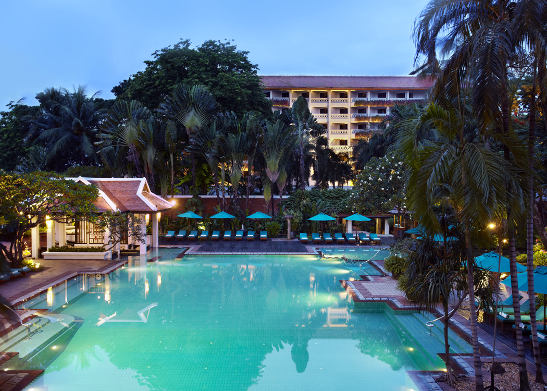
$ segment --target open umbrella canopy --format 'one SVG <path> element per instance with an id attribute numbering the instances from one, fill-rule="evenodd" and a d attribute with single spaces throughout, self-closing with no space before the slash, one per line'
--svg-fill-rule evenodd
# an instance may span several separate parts
<path id="1" fill-rule="evenodd" d="M 489 252 L 481 255 L 475 258 L 476 265 L 481 268 L 488 270 L 492 272 L 498 272 L 498 260 L 500 259 L 500 267 L 499 271 L 502 273 L 510 273 L 510 261 L 508 258 L 501 256 L 501 259 L 499 258 L 499 254 L 495 252 Z M 518 263 L 517 264 L 517 273 L 526 272 L 526 267 Z"/>
<path id="2" fill-rule="evenodd" d="M 410 234 L 420 235 L 424 235 L 425 233 L 425 228 L 421 225 L 419 225 L 416 227 L 405 231 L 405 233 Z"/>
<path id="3" fill-rule="evenodd" d="M 249 219 L 269 219 L 273 218 L 271 216 L 266 214 L 262 212 L 256 212 L 246 217 Z"/>
<path id="4" fill-rule="evenodd" d="M 445 242 L 457 241 L 458 239 L 458 238 L 453 236 L 449 236 L 445 238 L 440 234 L 436 234 L 433 236 L 433 240 L 436 242 L 442 242 L 447 241 Z M 422 237 L 417 237 L 418 240 L 422 240 L 424 238 Z"/>
<path id="5" fill-rule="evenodd" d="M 534 277 L 534 291 L 537 293 L 547 294 L 547 267 L 543 266 L 538 266 L 534 271 L 533 275 Z M 517 275 L 518 287 L 519 291 L 528 291 L 528 284 L 527 273 L 519 273 Z M 509 276 L 501 282 L 510 287 L 511 285 L 511 277 Z"/>
<path id="6" fill-rule="evenodd" d="M 223 211 L 220 212 L 212 216 L 209 217 L 212 219 L 232 219 L 236 217 Z"/>
<path id="7" fill-rule="evenodd" d="M 371 221 L 371 219 L 367 217 L 357 213 L 354 214 L 345 218 L 344 219 L 348 221 L 363 221 L 361 222 L 367 221 Z"/>
<path id="8" fill-rule="evenodd" d="M 336 220 L 335 218 L 330 216 L 323 213 L 320 213 L 308 219 L 308 220 L 313 221 L 332 221 Z"/>
<path id="9" fill-rule="evenodd" d="M 185 218 L 198 219 L 202 219 L 202 217 L 192 211 L 189 211 L 178 215 L 178 217 Z"/>

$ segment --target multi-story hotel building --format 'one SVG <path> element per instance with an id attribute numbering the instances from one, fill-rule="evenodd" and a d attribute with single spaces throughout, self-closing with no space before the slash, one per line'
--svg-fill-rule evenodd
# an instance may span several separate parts
<path id="1" fill-rule="evenodd" d="M 412 76 L 261 76 L 266 95 L 272 102 L 274 111 L 290 107 L 299 96 L 303 96 L 307 101 L 310 110 L 320 124 L 325 125 L 328 131 L 329 146 L 337 153 L 352 154 L 353 147 L 357 144 L 360 139 L 368 139 L 376 132 L 380 131 L 380 124 L 386 115 L 390 115 L 390 108 L 396 104 L 403 104 L 425 100 L 433 84 L 433 80 L 428 78 L 420 78 Z"/>

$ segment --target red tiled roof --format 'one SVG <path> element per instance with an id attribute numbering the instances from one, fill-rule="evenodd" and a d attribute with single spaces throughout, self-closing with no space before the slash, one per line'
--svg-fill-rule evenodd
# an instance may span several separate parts
<path id="1" fill-rule="evenodd" d="M 81 180 L 96 186 L 105 196 L 100 195 L 95 202 L 95 205 L 99 211 L 113 210 L 113 206 L 122 212 L 142 212 L 146 213 L 165 210 L 171 208 L 172 204 L 165 200 L 161 197 L 151 192 L 145 179 L 141 178 L 81 178 Z"/>
<path id="2" fill-rule="evenodd" d="M 260 76 L 262 82 L 265 88 L 278 89 L 317 88 L 333 89 L 337 88 L 354 89 L 428 89 L 433 86 L 434 81 L 431 77 L 423 78 L 412 76 Z"/>

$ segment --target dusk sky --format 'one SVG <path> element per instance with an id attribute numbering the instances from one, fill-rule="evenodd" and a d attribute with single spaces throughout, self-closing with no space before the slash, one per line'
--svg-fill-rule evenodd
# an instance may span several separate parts
<path id="1" fill-rule="evenodd" d="M 0 112 L 8 102 L 24 98 L 26 104 L 35 104 L 34 95 L 48 87 L 64 87 L 70 89 L 82 84 L 90 94 L 99 91 L 99 97 L 110 98 L 112 87 L 144 67 L 143 61 L 151 58 L 152 51 L 175 43 L 181 38 L 190 39 L 193 44 L 199 44 L 208 39 L 233 39 L 238 48 L 249 51 L 251 61 L 259 65 L 259 74 L 340 75 L 406 75 L 413 69 L 414 47 L 411 35 L 415 19 L 426 4 L 426 0 L 327 0 L 260 1 L 240 0 L 222 1 L 130 0 L 18 0 L 3 2 L 0 17 L 0 29 L 2 57 L 0 64 Z"/>

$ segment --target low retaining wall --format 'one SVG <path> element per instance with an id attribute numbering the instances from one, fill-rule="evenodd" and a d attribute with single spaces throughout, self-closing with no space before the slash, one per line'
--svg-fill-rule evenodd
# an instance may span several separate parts
<path id="1" fill-rule="evenodd" d="M 84 260 L 106 260 L 112 259 L 112 251 L 94 252 L 80 252 L 76 251 L 72 252 L 52 252 L 48 251 L 41 254 L 44 259 L 55 260 L 68 260 L 66 259 L 75 260 L 79 259 Z"/>

